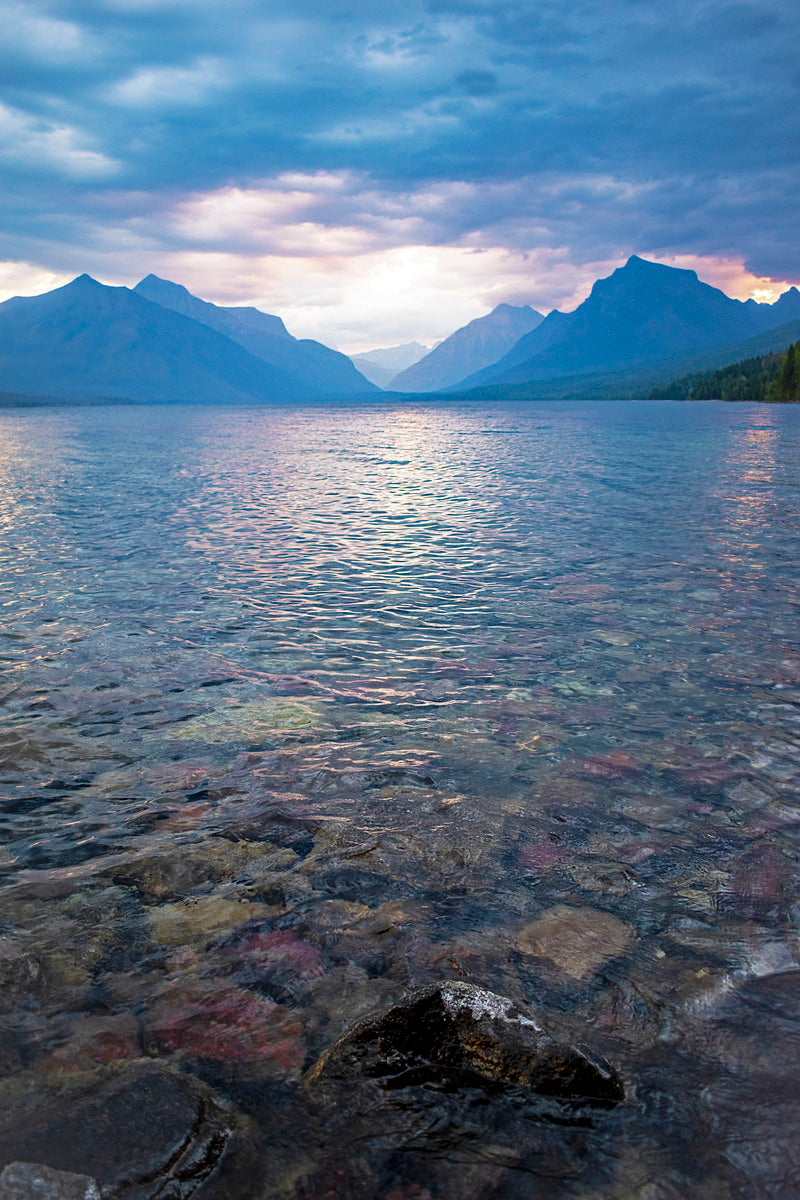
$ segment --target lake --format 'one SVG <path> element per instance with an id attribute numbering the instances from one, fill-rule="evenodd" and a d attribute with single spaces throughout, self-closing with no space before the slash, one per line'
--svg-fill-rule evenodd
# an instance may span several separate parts
<path id="1" fill-rule="evenodd" d="M 216 1169 L 189 1168 L 170 1192 L 138 1175 L 114 1195 L 293 1200 L 475 1200 L 566 1196 L 589 1200 L 729 1200 L 800 1195 L 800 958 L 798 864 L 800 845 L 800 407 L 650 403 L 459 405 L 384 404 L 333 407 L 113 407 L 0 411 L 0 898 L 0 1110 L 30 1113 L 45 1132 L 0 1134 L 0 1163 L 19 1157 L 102 1176 L 100 1134 L 82 1117 L 77 1134 L 45 1133 L 110 1085 L 156 1071 L 202 1090 L 236 1128 L 235 1148 Z M 435 980 L 465 980 L 514 999 L 556 1036 L 605 1054 L 624 1078 L 627 1101 L 607 1112 L 466 1094 L 455 1100 L 409 1092 L 377 1126 L 367 1111 L 329 1112 L 306 1097 L 301 1076 L 352 1022 Z"/>

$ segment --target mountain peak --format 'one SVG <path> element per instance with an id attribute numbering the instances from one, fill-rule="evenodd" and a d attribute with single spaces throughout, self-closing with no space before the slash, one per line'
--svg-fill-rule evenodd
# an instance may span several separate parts
<path id="1" fill-rule="evenodd" d="M 75 290 L 87 290 L 91 288 L 101 288 L 105 286 L 101 284 L 87 273 L 82 273 L 65 286 Z"/>
<path id="2" fill-rule="evenodd" d="M 625 274 L 630 275 L 669 278 L 676 278 L 676 272 L 685 278 L 689 277 L 697 279 L 698 277 L 695 271 L 685 268 L 678 268 L 646 259 L 634 254 L 630 256 L 624 266 L 616 270 L 614 274 Z"/>
<path id="3" fill-rule="evenodd" d="M 654 262 L 633 255 L 609 276 L 596 281 L 588 298 L 572 313 L 557 317 L 552 313 L 536 330 L 522 338 L 503 359 L 466 382 L 470 385 L 527 383 L 587 374 L 609 372 L 741 342 L 767 328 L 792 319 L 800 294 L 790 295 L 773 306 L 748 305 L 725 295 L 721 290 L 700 280 L 695 271 Z"/>
<path id="4" fill-rule="evenodd" d="M 184 286 L 151 273 L 146 276 L 135 286 L 133 290 L 145 295 L 154 293 L 162 295 L 184 295 L 190 298 L 191 294 Z"/>
<path id="5" fill-rule="evenodd" d="M 633 253 L 628 259 L 624 265 L 620 270 L 635 271 L 662 270 L 664 269 L 663 265 L 647 259 Z"/>
<path id="6" fill-rule="evenodd" d="M 434 348 L 430 353 L 394 378 L 390 385 L 392 389 L 404 392 L 440 390 L 453 385 L 476 371 L 495 362 L 525 334 L 542 322 L 543 317 L 529 306 L 516 306 L 502 302 L 485 316 L 476 318 L 456 331 Z"/>
<path id="7" fill-rule="evenodd" d="M 292 376 L 309 394 L 326 395 L 351 395 L 374 390 L 346 357 L 316 342 L 304 340 L 300 342 L 290 335 L 279 317 L 262 312 L 256 308 L 218 305 L 195 296 L 184 286 L 151 274 L 140 281 L 133 290 L 136 295 L 164 308 L 173 310 L 221 334 L 267 364 Z"/>
<path id="8" fill-rule="evenodd" d="M 700 281 L 695 271 L 659 263 L 632 254 L 623 266 L 617 268 L 609 275 L 595 281 L 588 300 L 583 303 L 611 302 L 615 303 L 625 297 L 628 303 L 644 302 L 653 307 L 660 303 L 659 297 L 669 294 L 691 294 L 716 292 L 720 298 L 724 293 Z M 739 304 L 724 296 L 728 304 Z"/>

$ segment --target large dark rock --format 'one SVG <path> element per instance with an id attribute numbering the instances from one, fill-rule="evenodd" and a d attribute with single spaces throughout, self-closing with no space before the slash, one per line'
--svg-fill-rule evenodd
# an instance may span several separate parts
<path id="1" fill-rule="evenodd" d="M 541 1095 L 573 1100 L 620 1101 L 626 1097 L 619 1076 L 605 1059 L 574 1046 L 554 1041 L 529 1017 L 520 1012 L 511 1000 L 466 983 L 454 982 L 416 989 L 394 1008 L 358 1022 L 323 1055 L 305 1078 L 312 1091 L 331 1084 L 372 1080 L 386 1090 L 433 1083 L 449 1087 L 516 1086 Z"/>
<path id="2" fill-rule="evenodd" d="M 155 1064 L 140 1063 L 118 1070 L 92 1073 L 78 1083 L 47 1088 L 19 1085 L 7 1087 L 0 1096 L 0 1165 L 23 1162 L 95 1179 L 103 1195 L 121 1200 L 149 1200 L 169 1196 L 171 1200 L 185 1200 L 214 1172 L 225 1155 L 234 1127 L 234 1119 L 212 1091 L 196 1080 Z"/>

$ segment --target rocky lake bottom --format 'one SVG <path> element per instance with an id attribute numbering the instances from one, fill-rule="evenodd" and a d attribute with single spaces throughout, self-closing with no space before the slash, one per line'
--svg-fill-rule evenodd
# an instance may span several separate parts
<path id="1" fill-rule="evenodd" d="M 160 1200 L 756 1200 L 800 1195 L 800 887 L 800 577 L 800 412 L 788 406 L 530 403 L 495 407 L 403 404 L 261 409 L 119 407 L 0 412 L 0 1163 L 38 1163 L 40 1182 L 7 1168 L 7 1195 Z M 625 1098 L 556 1093 L 471 1060 L 431 1070 L 440 1034 L 395 1056 L 391 1078 L 363 1054 L 357 1071 L 320 1087 L 337 1042 L 429 988 L 456 983 L 503 998 L 556 1041 L 611 1064 Z"/>

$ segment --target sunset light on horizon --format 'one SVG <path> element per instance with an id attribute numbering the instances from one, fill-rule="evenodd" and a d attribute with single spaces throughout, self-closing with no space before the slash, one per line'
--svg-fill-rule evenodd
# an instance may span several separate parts
<path id="1" fill-rule="evenodd" d="M 0 158 L 8 184 L 0 201 L 0 298 L 37 293 L 86 272 L 106 283 L 131 286 L 150 272 L 175 280 L 206 299 L 278 313 L 293 333 L 353 352 L 411 340 L 429 344 L 502 302 L 568 311 L 632 254 L 692 270 L 733 297 L 772 301 L 800 278 L 796 237 L 797 155 L 791 152 L 796 95 L 790 78 L 792 6 L 782 0 L 733 7 L 629 5 L 568 10 L 551 0 L 532 11 L 514 1 L 352 5 L 235 1 L 230 17 L 206 0 L 103 0 L 88 7 L 73 0 L 2 1 L 10 77 L 0 101 Z"/>
<path id="2" fill-rule="evenodd" d="M 365 254 L 258 258 L 190 252 L 144 261 L 134 275 L 99 274 L 100 283 L 132 287 L 149 272 L 185 285 L 192 292 L 221 305 L 251 306 L 280 315 L 293 336 L 318 340 L 349 354 L 359 353 L 382 346 L 417 341 L 429 345 L 502 303 L 528 304 L 545 314 L 553 309 L 570 312 L 587 297 L 595 280 L 623 265 L 624 259 L 575 266 L 564 257 L 514 254 L 503 248 L 435 247 L 410 245 Z M 772 303 L 794 283 L 757 278 L 740 261 L 686 256 L 641 255 L 668 265 L 696 271 L 698 277 L 736 299 Z M 0 263 L 0 302 L 16 295 L 34 295 L 68 283 L 73 276 L 47 272 L 25 263 Z"/>

